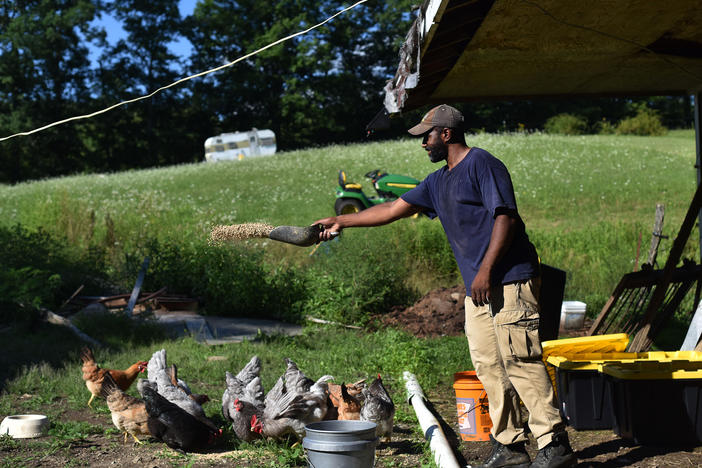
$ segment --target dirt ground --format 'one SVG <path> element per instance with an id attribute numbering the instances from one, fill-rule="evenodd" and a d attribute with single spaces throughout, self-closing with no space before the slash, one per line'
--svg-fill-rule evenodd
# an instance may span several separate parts
<path id="1" fill-rule="evenodd" d="M 81 466 L 94 467 L 137 467 L 160 468 L 185 466 L 194 467 L 276 467 L 290 466 L 274 456 L 265 456 L 266 450 L 251 446 L 232 449 L 232 444 L 225 442 L 203 454 L 183 454 L 170 449 L 158 441 L 148 440 L 142 445 L 135 445 L 131 439 L 125 442 L 112 426 L 109 415 L 86 408 L 78 411 L 68 411 L 60 415 L 60 419 L 85 422 L 96 428 L 102 428 L 101 433 L 83 434 L 70 441 L 49 436 L 36 439 L 21 439 L 8 443 L 0 439 L 0 466 L 9 468 L 28 467 L 43 467 L 52 468 Z M 610 431 L 575 431 L 569 429 L 572 444 L 577 453 L 580 467 L 615 467 L 620 466 L 643 467 L 671 467 L 702 466 L 702 448 L 691 449 L 638 446 L 619 438 Z M 421 467 L 426 458 L 423 454 L 425 443 L 414 424 L 396 422 L 391 443 L 381 443 L 376 449 L 376 467 Z M 461 466 L 483 460 L 490 452 L 490 442 L 465 442 L 459 440 L 454 430 L 457 426 L 455 395 L 428 393 L 431 409 L 443 419 L 443 430 L 453 447 Z M 532 458 L 537 454 L 533 440 L 527 448 Z M 60 405 L 61 401 L 53 401 L 52 406 Z"/>
<path id="2" fill-rule="evenodd" d="M 71 440 L 49 436 L 33 439 L 17 439 L 9 443 L 0 438 L 0 467 L 8 468 L 31 467 L 53 468 L 66 467 L 131 467 L 154 468 L 179 467 L 267 467 L 304 466 L 303 450 L 298 444 L 297 451 L 299 458 L 273 453 L 259 441 L 251 445 L 245 444 L 238 448 L 239 443 L 227 438 L 203 453 L 180 453 L 153 439 L 145 439 L 141 445 L 135 444 L 131 437 L 125 442 L 122 435 L 118 434 L 111 421 L 109 414 L 87 408 L 76 411 L 67 411 L 50 418 L 65 421 L 84 422 L 90 425 L 92 434 L 79 434 Z M 376 451 L 376 467 L 420 467 L 424 449 L 424 441 L 411 424 L 396 423 L 392 442 L 379 444 Z M 54 408 L 62 403 L 59 399 L 51 403 Z M 104 402 L 96 402 L 92 406 L 97 406 Z"/>

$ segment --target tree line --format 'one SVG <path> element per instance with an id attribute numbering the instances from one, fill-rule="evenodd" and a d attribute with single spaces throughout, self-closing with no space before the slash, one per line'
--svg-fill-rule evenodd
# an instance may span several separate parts
<path id="1" fill-rule="evenodd" d="M 411 0 L 368 1 L 319 28 L 257 54 L 231 67 L 164 91 L 151 98 L 121 107 L 90 119 L 68 123 L 28 136 L 0 142 L 0 184 L 68 174 L 104 172 L 202 161 L 204 139 L 218 133 L 270 127 L 276 134 L 280 150 L 366 139 L 365 126 L 382 106 L 384 85 L 396 70 L 400 45 L 415 16 Z M 174 0 L 0 0 L 0 137 L 37 128 L 58 120 L 93 112 L 152 91 L 185 76 L 222 65 L 288 35 L 318 23 L 340 9 L 340 3 L 327 0 L 280 0 L 272 3 L 249 0 L 199 0 L 192 14 L 182 16 Z M 492 131 L 541 128 L 550 115 L 574 110 L 594 122 L 603 118 L 614 120 L 631 113 L 633 105 L 644 100 L 659 111 L 667 127 L 689 127 L 692 116 L 688 97 L 678 97 L 477 103 L 460 105 L 466 113 L 468 128 Z M 98 18 L 107 14 L 120 23 L 127 36 L 112 43 Z M 424 108 L 395 119 L 391 129 L 375 136 L 397 138 Z M 174 56 L 168 45 L 179 37 L 192 43 L 192 53 L 187 57 Z"/>

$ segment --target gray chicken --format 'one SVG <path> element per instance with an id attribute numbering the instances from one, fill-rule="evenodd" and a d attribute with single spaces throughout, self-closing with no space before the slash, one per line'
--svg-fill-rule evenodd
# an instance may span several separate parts
<path id="1" fill-rule="evenodd" d="M 328 408 L 328 390 L 326 382 L 334 378 L 327 374 L 315 382 L 308 378 L 300 371 L 292 360 L 286 359 L 288 366 L 284 375 L 279 378 L 275 385 L 268 393 L 265 398 L 265 406 L 262 416 L 254 415 L 251 420 L 251 430 L 265 437 L 280 439 L 291 434 L 301 439 L 305 436 L 305 425 L 323 420 Z"/>
<path id="2" fill-rule="evenodd" d="M 176 405 L 212 429 L 218 429 L 211 420 L 206 417 L 204 410 L 201 405 L 186 392 L 182 387 L 181 380 L 177 379 L 177 369 L 172 366 L 166 369 L 166 353 L 163 349 L 154 353 L 147 366 L 147 375 L 149 381 L 155 383 L 157 392 L 167 400 Z M 179 382 L 175 385 L 173 381 Z"/>
<path id="3" fill-rule="evenodd" d="M 164 384 L 166 379 L 171 380 L 169 367 L 167 365 L 166 349 L 162 349 L 153 353 L 151 358 L 148 362 L 147 367 L 147 380 L 158 383 L 159 380 L 163 380 Z M 177 385 L 188 394 L 192 394 L 189 386 L 182 379 L 177 379 Z"/>
<path id="4" fill-rule="evenodd" d="M 380 374 L 363 392 L 365 402 L 360 411 L 360 421 L 368 421 L 376 423 L 376 435 L 386 442 L 390 441 L 392 435 L 395 410 L 394 404 L 383 384 Z"/>
<path id="5" fill-rule="evenodd" d="M 235 377 L 227 370 L 225 377 L 227 387 L 222 396 L 222 413 L 225 419 L 231 421 L 233 430 L 239 439 L 249 442 L 261 437 L 260 434 L 251 430 L 251 419 L 255 415 L 259 418 L 263 416 L 264 398 L 265 393 L 259 375 L 261 367 L 259 356 L 254 356 Z"/>

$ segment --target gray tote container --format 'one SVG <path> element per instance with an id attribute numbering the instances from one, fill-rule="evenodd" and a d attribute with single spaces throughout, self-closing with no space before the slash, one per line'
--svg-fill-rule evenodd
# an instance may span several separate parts
<path id="1" fill-rule="evenodd" d="M 329 420 L 306 425 L 306 436 L 303 440 L 303 446 L 306 450 L 310 468 L 373 468 L 375 459 L 375 448 L 379 440 L 376 436 L 376 424 L 371 422 L 348 420 Z"/>

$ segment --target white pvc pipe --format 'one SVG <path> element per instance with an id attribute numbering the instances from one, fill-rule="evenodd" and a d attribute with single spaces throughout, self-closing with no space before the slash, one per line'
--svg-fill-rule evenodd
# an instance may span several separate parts
<path id="1" fill-rule="evenodd" d="M 426 398 L 418 381 L 415 375 L 407 371 L 403 371 L 403 376 L 406 385 L 407 395 L 407 401 L 413 406 L 425 437 L 430 443 L 430 449 L 434 455 L 434 459 L 439 468 L 460 468 L 453 452 L 443 432 L 439 423 L 431 411 L 426 407 L 425 402 Z"/>

